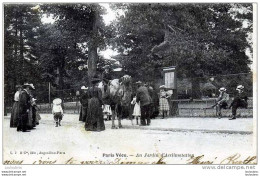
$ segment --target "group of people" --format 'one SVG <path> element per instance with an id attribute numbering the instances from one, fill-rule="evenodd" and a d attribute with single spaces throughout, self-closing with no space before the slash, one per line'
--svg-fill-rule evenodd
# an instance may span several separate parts
<path id="1" fill-rule="evenodd" d="M 33 93 L 32 93 L 35 88 L 33 84 L 26 83 L 23 85 L 18 85 L 16 86 L 16 90 L 17 90 L 14 96 L 14 102 L 11 113 L 10 126 L 12 128 L 17 128 L 17 131 L 28 132 L 39 124 L 40 116 L 37 111 L 38 108 L 36 104 L 36 100 L 33 96 Z"/>
<path id="2" fill-rule="evenodd" d="M 98 85 L 102 80 L 96 76 L 91 80 L 92 86 L 90 87 L 81 86 L 82 92 L 80 99 L 81 107 L 79 120 L 85 123 L 85 129 L 88 131 L 101 131 L 105 130 L 104 115 L 111 115 L 111 108 L 102 96 L 102 92 Z M 28 131 L 39 125 L 40 116 L 37 111 L 36 99 L 33 96 L 32 92 L 36 88 L 31 84 L 26 83 L 23 85 L 16 85 L 17 90 L 14 96 L 14 103 L 12 108 L 10 124 L 10 128 L 17 128 L 17 131 L 27 132 Z M 155 101 L 155 97 L 157 94 L 152 87 L 140 81 L 136 82 L 137 89 L 131 102 L 133 108 L 130 120 L 136 119 L 136 124 L 142 126 L 149 126 L 151 123 L 151 118 L 153 117 L 157 104 Z M 229 95 L 224 87 L 219 88 L 220 93 L 216 104 L 211 107 L 216 107 L 218 119 L 222 117 L 221 110 L 223 109 L 232 108 L 232 117 L 228 120 L 232 120 L 236 119 L 236 114 L 238 107 L 247 108 L 248 104 L 247 102 L 248 98 L 244 90 L 244 86 L 240 85 L 236 87 L 237 93 L 229 106 L 228 105 Z M 163 118 L 167 116 L 170 110 L 168 100 L 172 94 L 168 93 L 165 85 L 160 86 L 159 101 L 159 111 Z M 63 116 L 63 112 L 61 104 L 63 102 L 58 98 L 53 101 L 53 107 L 52 112 L 56 123 L 56 127 L 61 126 L 60 122 L 61 122 Z M 140 119 L 140 125 L 139 122 L 139 117 Z"/>
<path id="3" fill-rule="evenodd" d="M 232 108 L 232 117 L 228 119 L 231 120 L 235 120 L 236 118 L 237 110 L 239 107 L 242 108 L 247 108 L 248 106 L 248 101 L 247 103 L 248 98 L 244 90 L 244 86 L 242 85 L 238 85 L 236 89 L 237 91 L 237 93 L 234 98 L 230 105 L 228 107 L 229 94 L 227 94 L 227 90 L 223 87 L 222 86 L 219 90 L 220 93 L 218 98 L 217 99 L 217 103 L 211 107 L 217 106 L 216 107 L 217 113 L 218 118 L 222 118 L 221 109 L 228 109 Z"/>

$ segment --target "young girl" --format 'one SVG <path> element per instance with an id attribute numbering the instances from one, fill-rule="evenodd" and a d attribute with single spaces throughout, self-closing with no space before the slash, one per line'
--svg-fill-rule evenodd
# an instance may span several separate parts
<path id="1" fill-rule="evenodd" d="M 131 104 L 136 106 L 134 106 L 133 115 L 136 119 L 136 123 L 138 126 L 138 118 L 142 117 L 141 116 L 140 103 L 138 102 L 136 102 L 136 96 L 135 96 L 132 101 Z M 133 121 L 132 124 L 133 126 Z"/>
<path id="2" fill-rule="evenodd" d="M 53 100 L 53 107 L 52 112 L 54 116 L 54 119 L 56 123 L 56 127 L 58 127 L 58 125 L 61 126 L 60 122 L 61 122 L 63 115 L 63 111 L 61 106 L 62 100 L 58 98 L 57 98 Z"/>
<path id="3" fill-rule="evenodd" d="M 166 114 L 170 114 L 168 113 L 169 111 L 169 106 L 168 99 L 170 96 L 166 91 L 166 87 L 167 86 L 163 85 L 161 86 L 160 87 L 160 99 L 159 103 L 160 107 L 160 111 L 163 117 L 163 118 L 169 116 Z"/>

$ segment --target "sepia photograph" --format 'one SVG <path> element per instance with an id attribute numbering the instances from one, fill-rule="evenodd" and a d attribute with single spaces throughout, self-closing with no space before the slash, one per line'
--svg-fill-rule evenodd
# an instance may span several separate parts
<path id="1" fill-rule="evenodd" d="M 2 6 L 2 61 L 3 65 L 2 98 L 3 105 L 2 120 L 2 166 L 43 165 L 154 165 L 158 164 L 171 165 L 204 165 L 201 169 L 233 169 L 233 164 L 239 167 L 243 176 L 253 172 L 257 163 L 257 59 L 256 51 L 257 3 L 169 3 L 138 3 L 74 2 L 12 3 L 4 2 Z M 8 174 L 8 168 L 2 174 Z"/>

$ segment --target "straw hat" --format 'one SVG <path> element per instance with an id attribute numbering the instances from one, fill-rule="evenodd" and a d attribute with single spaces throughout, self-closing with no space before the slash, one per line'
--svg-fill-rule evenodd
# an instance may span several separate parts
<path id="1" fill-rule="evenodd" d="M 24 83 L 23 87 L 27 87 L 28 85 L 31 89 L 35 89 L 35 88 L 33 84 L 25 83 Z"/>
<path id="2" fill-rule="evenodd" d="M 162 85 L 158 88 L 163 89 L 167 88 L 166 87 L 165 85 Z"/>
<path id="3" fill-rule="evenodd" d="M 82 86 L 81 89 L 83 90 L 87 90 L 88 88 L 89 87 Z"/>
<path id="4" fill-rule="evenodd" d="M 22 88 L 22 85 L 16 85 L 16 89 L 21 88 Z"/>
<path id="5" fill-rule="evenodd" d="M 223 87 L 222 86 L 219 90 L 220 92 L 224 91 L 225 93 L 226 89 Z"/>
<path id="6" fill-rule="evenodd" d="M 102 68 L 107 69 L 111 68 L 110 67 L 109 65 L 106 65 Z"/>
<path id="7" fill-rule="evenodd" d="M 135 83 L 139 85 L 143 83 L 141 81 L 137 81 L 137 82 Z"/>
<path id="8" fill-rule="evenodd" d="M 53 100 L 53 104 L 58 105 L 60 105 L 62 102 L 63 101 L 59 98 L 57 98 Z"/>
<path id="9" fill-rule="evenodd" d="M 244 89 L 244 86 L 242 85 L 238 85 L 236 89 L 236 90 L 240 90 Z"/>

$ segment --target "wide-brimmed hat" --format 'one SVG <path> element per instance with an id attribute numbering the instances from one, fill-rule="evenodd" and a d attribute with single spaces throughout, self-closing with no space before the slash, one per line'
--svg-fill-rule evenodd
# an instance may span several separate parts
<path id="1" fill-rule="evenodd" d="M 35 88 L 33 84 L 25 83 L 24 83 L 23 87 L 27 87 L 27 86 L 31 88 L 31 89 L 35 89 Z"/>
<path id="2" fill-rule="evenodd" d="M 106 65 L 102 68 L 106 69 L 110 69 L 110 66 L 108 65 Z"/>
<path id="3" fill-rule="evenodd" d="M 22 88 L 22 85 L 16 85 L 15 87 L 17 88 L 15 89 Z"/>
<path id="4" fill-rule="evenodd" d="M 81 89 L 83 90 L 87 90 L 88 88 L 89 87 L 82 86 Z"/>
<path id="5" fill-rule="evenodd" d="M 221 91 L 225 91 L 227 90 L 223 87 L 222 86 L 219 90 L 219 91 L 223 92 Z"/>
<path id="6" fill-rule="evenodd" d="M 31 88 L 34 89 L 35 89 L 34 85 L 32 84 L 30 84 Z"/>
<path id="7" fill-rule="evenodd" d="M 166 87 L 165 85 L 162 85 L 158 88 L 163 89 L 167 88 Z"/>
<path id="8" fill-rule="evenodd" d="M 143 83 L 141 81 L 137 81 L 137 82 L 135 83 L 139 85 Z"/>
<path id="9" fill-rule="evenodd" d="M 57 98 L 53 100 L 53 104 L 58 105 L 60 105 L 62 102 L 63 101 L 59 98 Z"/>
<path id="10" fill-rule="evenodd" d="M 236 90 L 240 90 L 244 89 L 244 86 L 242 85 L 238 85 L 236 89 Z"/>

